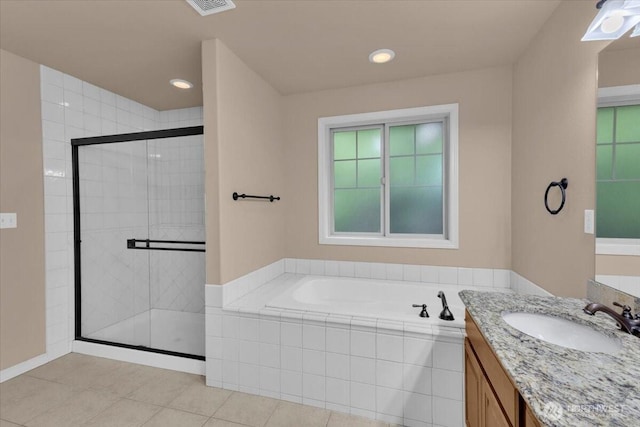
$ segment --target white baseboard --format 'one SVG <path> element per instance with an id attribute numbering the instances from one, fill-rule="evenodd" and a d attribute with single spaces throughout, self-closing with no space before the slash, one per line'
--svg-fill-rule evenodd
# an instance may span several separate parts
<path id="1" fill-rule="evenodd" d="M 11 379 L 15 377 L 38 367 L 50 361 L 51 360 L 47 354 L 45 353 L 13 366 L 0 371 L 0 383 Z"/>
<path id="2" fill-rule="evenodd" d="M 154 367 L 201 375 L 205 375 L 205 363 L 204 361 L 168 355 L 113 346 L 82 341 L 73 341 L 72 346 L 74 352 L 94 356 L 101 357 Z"/>

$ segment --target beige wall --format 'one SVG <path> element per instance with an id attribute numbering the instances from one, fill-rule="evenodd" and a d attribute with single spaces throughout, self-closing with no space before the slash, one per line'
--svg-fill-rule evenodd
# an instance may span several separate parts
<path id="1" fill-rule="evenodd" d="M 594 277 L 594 236 L 583 233 L 583 213 L 585 209 L 593 209 L 595 204 L 595 118 L 597 90 L 597 54 L 608 42 L 580 42 L 581 38 L 594 15 L 593 2 L 562 2 L 514 66 L 513 101 L 513 120 L 512 247 L 513 270 L 557 296 L 586 296 L 586 280 Z M 548 183 L 568 177 L 567 201 L 564 210 L 554 217 L 545 211 L 543 196 Z"/>
<path id="2" fill-rule="evenodd" d="M 4 369 L 44 353 L 46 349 L 45 302 L 44 219 L 42 140 L 40 105 L 40 86 L 39 65 L 0 49 L 0 211 L 17 213 L 18 229 L 0 229 L 0 369 Z"/>
<path id="3" fill-rule="evenodd" d="M 599 275 L 610 275 L 633 276 L 640 276 L 640 257 L 635 256 L 598 255 L 596 258 L 596 273 Z"/>
<path id="4" fill-rule="evenodd" d="M 261 195 L 284 195 L 284 149 L 282 123 L 282 98 L 275 90 L 245 64 L 220 41 L 206 41 L 203 46 L 205 100 L 204 111 L 206 133 L 205 140 L 207 179 L 206 183 L 207 203 L 207 229 L 211 217 L 214 223 L 214 230 L 208 233 L 208 242 L 219 234 L 219 251 L 216 255 L 209 245 L 207 261 L 217 256 L 219 265 L 217 274 L 215 264 L 208 266 L 207 282 L 223 284 L 284 257 L 284 212 L 289 201 L 286 197 L 281 201 L 273 203 L 253 200 L 235 201 L 231 197 L 233 192 Z M 215 75 L 215 107 L 207 92 L 214 83 Z M 210 197 L 217 197 L 218 212 L 216 217 L 215 202 L 209 202 Z M 216 69 L 212 75 L 205 74 L 211 69 Z"/>
<path id="5" fill-rule="evenodd" d="M 496 268 L 510 268 L 510 214 L 511 68 L 505 67 L 420 78 L 396 82 L 293 95 L 285 97 L 285 123 L 287 195 L 286 226 L 287 257 L 303 258 Z M 318 244 L 317 119 L 321 117 L 452 103 L 459 102 L 459 160 L 460 250 L 454 250 L 338 246 Z"/>
<path id="6" fill-rule="evenodd" d="M 635 84 L 640 84 L 640 48 L 633 48 L 635 49 L 606 50 L 600 53 L 598 67 L 598 87 L 604 87 L 621 86 Z"/>
<path id="7" fill-rule="evenodd" d="M 598 64 L 598 83 L 599 87 L 609 87 L 636 84 L 640 84 L 640 48 L 636 49 L 606 50 L 600 53 Z M 617 275 L 640 276 L 640 256 L 628 256 L 596 255 L 596 274 L 603 275 Z"/>

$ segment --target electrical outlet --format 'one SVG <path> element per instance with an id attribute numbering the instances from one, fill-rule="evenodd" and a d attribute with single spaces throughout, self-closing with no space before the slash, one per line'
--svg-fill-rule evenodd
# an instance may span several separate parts
<path id="1" fill-rule="evenodd" d="M 10 228 L 17 228 L 17 214 L 15 213 L 0 213 L 0 227 L 1 229 Z"/>
<path id="2" fill-rule="evenodd" d="M 590 210 L 588 209 L 584 211 L 584 232 L 587 234 L 594 234 L 594 210 Z"/>

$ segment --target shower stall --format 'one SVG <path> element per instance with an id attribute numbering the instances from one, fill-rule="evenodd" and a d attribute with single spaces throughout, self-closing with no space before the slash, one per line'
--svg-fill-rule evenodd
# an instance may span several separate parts
<path id="1" fill-rule="evenodd" d="M 202 126 L 77 139 L 72 139 L 75 255 L 75 339 L 204 360 L 205 348 L 204 312 L 205 256 L 204 179 Z"/>

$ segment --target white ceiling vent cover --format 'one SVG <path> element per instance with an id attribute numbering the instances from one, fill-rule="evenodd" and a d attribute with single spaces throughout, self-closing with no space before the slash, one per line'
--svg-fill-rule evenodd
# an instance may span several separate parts
<path id="1" fill-rule="evenodd" d="M 225 11 L 228 10 L 233 9 L 237 6 L 230 0 L 186 0 L 200 15 L 204 16 Z"/>

